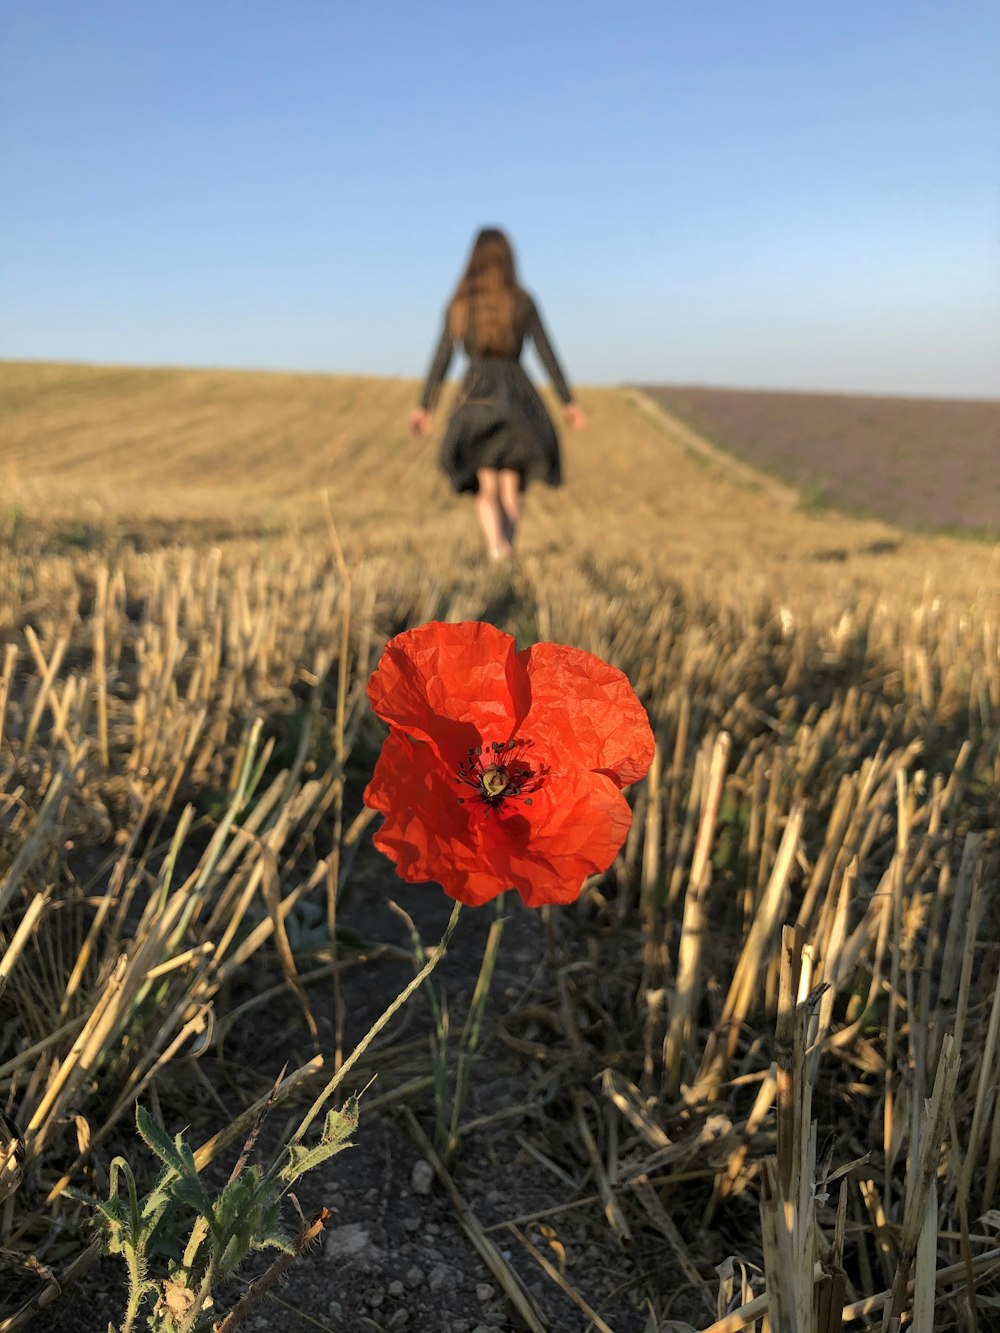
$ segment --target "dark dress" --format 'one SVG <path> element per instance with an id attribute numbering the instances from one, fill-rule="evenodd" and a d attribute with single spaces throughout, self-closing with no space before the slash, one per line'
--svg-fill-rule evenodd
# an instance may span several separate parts
<path id="1" fill-rule="evenodd" d="M 563 481 L 559 444 L 554 424 L 519 360 L 525 340 L 529 336 L 563 403 L 572 402 L 571 392 L 532 298 L 525 293 L 515 320 L 516 348 L 509 356 L 479 354 L 472 333 L 464 344 L 470 362 L 442 442 L 439 459 L 456 492 L 478 492 L 477 468 L 512 469 L 519 473 L 522 491 L 532 479 L 557 487 Z M 446 313 L 444 329 L 430 367 L 420 403 L 426 409 L 432 411 L 453 355 L 455 345 Z"/>

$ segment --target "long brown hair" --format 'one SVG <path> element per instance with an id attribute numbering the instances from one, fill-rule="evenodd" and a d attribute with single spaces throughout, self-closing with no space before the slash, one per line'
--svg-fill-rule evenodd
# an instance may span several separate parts
<path id="1" fill-rule="evenodd" d="M 453 337 L 468 344 L 471 334 L 477 353 L 489 355 L 511 355 L 517 349 L 516 316 L 525 297 L 518 283 L 513 251 L 507 236 L 499 228 L 489 227 L 480 231 L 476 237 L 463 276 L 459 282 L 449 307 L 449 327 Z"/>

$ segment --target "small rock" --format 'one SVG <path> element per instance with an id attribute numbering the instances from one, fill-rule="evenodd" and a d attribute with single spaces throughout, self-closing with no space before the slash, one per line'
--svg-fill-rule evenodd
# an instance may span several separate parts
<path id="1" fill-rule="evenodd" d="M 380 1308 L 384 1302 L 386 1292 L 381 1288 L 374 1288 L 367 1296 L 367 1303 L 371 1308 L 376 1309 Z"/>
<path id="2" fill-rule="evenodd" d="M 454 1291 L 458 1285 L 456 1272 L 447 1265 L 442 1263 L 434 1266 L 429 1274 L 428 1283 L 431 1293 L 447 1292 Z"/>
<path id="3" fill-rule="evenodd" d="M 420 1230 L 422 1225 L 421 1221 L 418 1217 L 408 1216 L 403 1218 L 401 1224 L 404 1230 L 410 1233 L 415 1233 Z"/>
<path id="4" fill-rule="evenodd" d="M 396 1310 L 385 1326 L 390 1330 L 401 1328 L 406 1325 L 409 1319 L 409 1313 L 404 1307 Z"/>
<path id="5" fill-rule="evenodd" d="M 356 1258 L 370 1247 L 370 1235 L 359 1223 L 348 1223 L 327 1232 L 324 1255 L 333 1262 L 340 1262 Z"/>
<path id="6" fill-rule="evenodd" d="M 404 1275 L 404 1280 L 407 1286 L 412 1289 L 418 1287 L 424 1283 L 424 1273 L 420 1268 L 414 1265 L 409 1268 Z"/>
<path id="7" fill-rule="evenodd" d="M 327 1308 L 327 1312 L 330 1317 L 334 1319 L 342 1319 L 344 1314 L 343 1305 L 335 1298 L 329 1301 Z"/>
<path id="8" fill-rule="evenodd" d="M 396 1279 L 389 1283 L 388 1290 L 388 1295 L 393 1298 L 397 1299 L 403 1296 L 405 1289 L 402 1281 Z"/>
<path id="9" fill-rule="evenodd" d="M 425 1230 L 427 1235 L 432 1236 L 436 1236 L 440 1234 L 440 1226 L 437 1224 L 432 1222 L 426 1224 Z"/>
<path id="10" fill-rule="evenodd" d="M 489 1303 L 493 1298 L 495 1294 L 495 1290 L 491 1284 L 487 1283 L 476 1283 L 475 1290 L 476 1299 L 482 1304 Z"/>
<path id="11" fill-rule="evenodd" d="M 417 1159 L 412 1169 L 410 1184 L 414 1195 L 426 1196 L 430 1194 L 434 1179 L 434 1169 L 425 1159 Z"/>

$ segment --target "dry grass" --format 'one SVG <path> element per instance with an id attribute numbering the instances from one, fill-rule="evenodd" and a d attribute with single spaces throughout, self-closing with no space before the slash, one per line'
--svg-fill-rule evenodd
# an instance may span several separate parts
<path id="1" fill-rule="evenodd" d="M 433 466 L 434 442 L 411 443 L 400 431 L 414 386 L 376 380 L 0 365 L 0 636 L 0 1105 L 13 1125 L 0 1166 L 0 1241 L 12 1279 L 0 1329 L 21 1328 L 20 1302 L 43 1299 L 80 1250 L 77 1211 L 58 1196 L 62 1182 L 94 1179 L 139 1095 L 156 1100 L 205 1079 L 203 1058 L 235 1019 L 227 1007 L 241 975 L 267 957 L 299 998 L 305 1032 L 314 1027 L 302 971 L 329 975 L 329 951 L 305 958 L 295 941 L 303 903 L 317 903 L 330 926 L 366 825 L 352 819 L 374 749 L 362 688 L 385 635 L 434 616 L 491 618 L 520 636 L 577 643 L 625 669 L 648 707 L 659 746 L 651 776 L 635 790 L 634 831 L 615 867 L 555 922 L 549 1008 L 503 1018 L 506 1042 L 549 1070 L 551 1118 L 531 1121 L 534 1148 L 587 1184 L 616 1244 L 655 1244 L 661 1261 L 637 1296 L 659 1328 L 683 1286 L 687 1318 L 718 1330 L 750 1326 L 769 1308 L 773 1328 L 836 1330 L 842 1317 L 889 1329 L 911 1308 L 915 1327 L 978 1326 L 967 1288 L 995 1274 L 993 1197 L 1000 1167 L 996 794 L 1000 780 L 1000 586 L 997 550 L 831 515 L 808 515 L 702 452 L 668 418 L 611 389 L 581 394 L 592 424 L 567 443 L 569 488 L 530 494 L 521 567 L 511 585 L 481 572 L 470 512 L 451 498 Z M 702 1226 L 734 1255 L 720 1288 L 710 1268 L 727 1256 L 693 1240 Z M 328 491 L 347 561 L 329 543 L 322 491 Z M 996 1284 L 979 1293 L 980 1329 L 995 1318 Z M 315 1092 L 318 1063 L 286 1085 Z M 766 1270 L 764 1297 L 746 1264 Z"/>

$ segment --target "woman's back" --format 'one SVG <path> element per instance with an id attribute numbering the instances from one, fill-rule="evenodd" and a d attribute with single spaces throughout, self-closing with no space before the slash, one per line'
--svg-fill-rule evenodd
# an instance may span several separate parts
<path id="1" fill-rule="evenodd" d="M 477 510 L 491 555 L 496 559 L 511 554 L 519 513 L 519 493 L 535 478 L 551 486 L 561 485 L 562 473 L 559 443 L 553 423 L 520 362 L 525 342 L 530 338 L 564 405 L 567 422 L 579 429 L 585 418 L 576 404 L 532 297 L 517 281 L 513 252 L 505 235 L 493 227 L 478 234 L 464 272 L 447 307 L 442 331 L 424 386 L 420 407 L 411 414 L 411 433 L 425 434 L 457 344 L 465 350 L 469 363 L 441 445 L 439 460 L 456 491 L 477 494 Z"/>
<path id="2" fill-rule="evenodd" d="M 572 393 L 561 366 L 549 339 L 533 298 L 524 289 L 518 289 L 516 303 L 509 320 L 502 328 L 498 337 L 495 324 L 488 324 L 484 336 L 480 331 L 482 316 L 476 302 L 470 301 L 457 321 L 455 299 L 449 306 L 443 330 L 428 373 L 422 397 L 422 406 L 429 409 L 434 406 L 454 353 L 456 342 L 461 344 L 470 362 L 467 378 L 474 373 L 477 365 L 488 359 L 519 363 L 526 339 L 530 339 L 562 402 L 568 405 L 572 400 Z"/>

